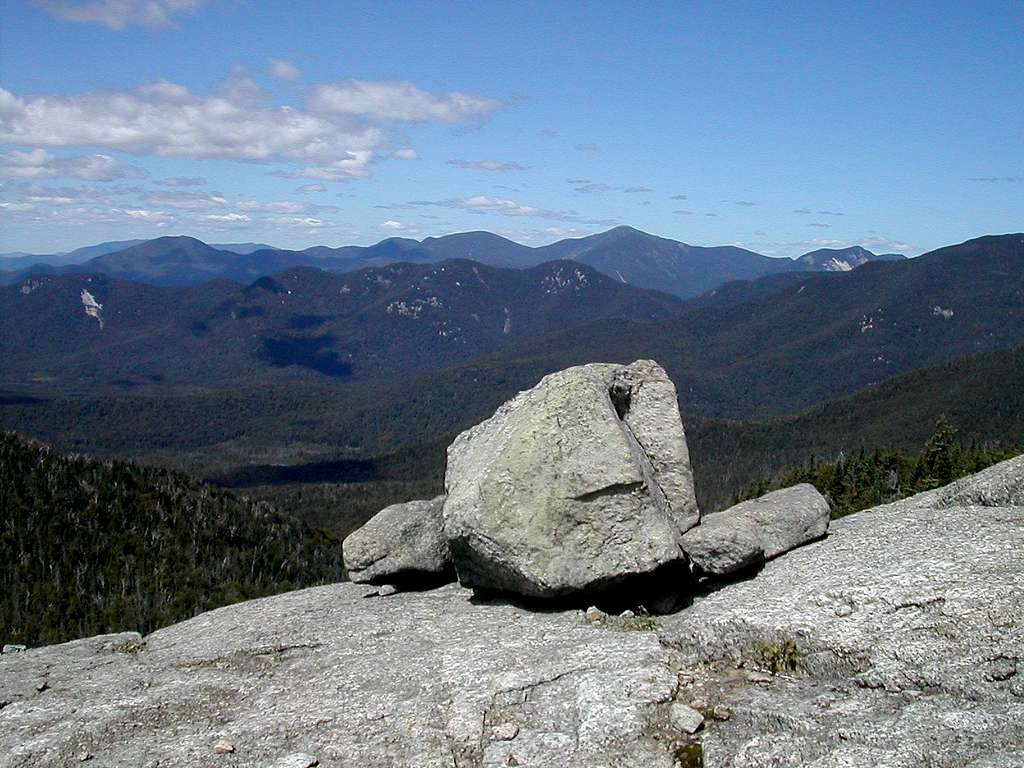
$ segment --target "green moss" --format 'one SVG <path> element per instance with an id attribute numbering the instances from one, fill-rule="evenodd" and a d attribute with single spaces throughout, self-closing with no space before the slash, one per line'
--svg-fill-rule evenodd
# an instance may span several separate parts
<path id="1" fill-rule="evenodd" d="M 775 674 L 795 669 L 802 654 L 794 640 L 790 639 L 780 643 L 767 643 L 759 641 L 754 645 L 754 658 L 757 663 Z"/>
<path id="2" fill-rule="evenodd" d="M 703 768 L 704 765 L 702 745 L 698 742 L 690 742 L 688 743 L 677 743 L 675 747 L 675 756 L 680 768 Z"/>

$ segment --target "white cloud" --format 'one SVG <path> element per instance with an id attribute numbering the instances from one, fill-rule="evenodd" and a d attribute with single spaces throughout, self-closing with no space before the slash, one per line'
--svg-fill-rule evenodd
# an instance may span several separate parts
<path id="1" fill-rule="evenodd" d="M 289 82 L 294 82 L 300 77 L 301 73 L 299 69 L 293 62 L 282 59 L 269 59 L 269 68 L 271 76 L 278 80 Z"/>
<path id="2" fill-rule="evenodd" d="M 633 187 L 628 187 L 623 190 L 626 193 L 632 194 L 639 193 L 650 193 L 655 190 L 645 186 L 631 186 Z"/>
<path id="3" fill-rule="evenodd" d="M 117 31 L 131 25 L 140 25 L 150 27 L 160 27 L 173 26 L 172 16 L 179 13 L 195 11 L 203 0 L 34 0 L 38 5 L 60 20 L 84 23 L 99 23 Z"/>
<path id="4" fill-rule="evenodd" d="M 121 209 L 115 208 L 110 211 L 116 214 L 122 214 L 130 219 L 142 221 L 150 223 L 165 224 L 174 221 L 174 217 L 166 213 L 144 209 Z"/>
<path id="5" fill-rule="evenodd" d="M 525 206 L 508 199 L 494 198 L 486 196 L 473 196 L 452 201 L 455 207 L 467 210 L 495 213 L 503 215 L 522 216 L 535 216 L 543 212 L 539 209 L 529 206 Z"/>
<path id="6" fill-rule="evenodd" d="M 447 160 L 447 164 L 468 170 L 495 172 L 526 170 L 526 167 L 516 162 L 507 162 L 492 160 L 484 160 L 474 161 L 455 159 Z"/>
<path id="7" fill-rule="evenodd" d="M 394 230 L 396 231 L 405 229 L 405 225 L 400 222 L 393 220 L 387 220 L 379 226 L 384 229 Z"/>
<path id="8" fill-rule="evenodd" d="M 342 83 L 321 85 L 314 88 L 310 100 L 311 111 L 327 114 L 366 118 L 383 122 L 431 122 L 454 123 L 487 118 L 502 105 L 499 101 L 471 94 L 456 92 L 438 95 L 421 90 L 411 82 L 397 81 L 370 81 L 348 80 Z"/>
<path id="9" fill-rule="evenodd" d="M 173 187 L 181 187 L 204 186 L 207 184 L 207 179 L 199 177 L 169 177 L 164 179 L 154 182 L 159 185 Z"/>
<path id="10" fill-rule="evenodd" d="M 85 186 L 73 187 L 48 187 L 32 184 L 25 186 L 21 186 L 14 188 L 21 196 L 23 202 L 29 202 L 42 205 L 61 206 L 87 204 L 108 204 L 115 198 L 119 196 L 135 194 L 139 192 L 139 188 L 105 188 Z"/>
<path id="11" fill-rule="evenodd" d="M 296 192 L 303 194 L 319 192 L 325 192 L 326 188 L 323 184 L 317 183 L 311 183 L 300 186 L 296 190 Z"/>
<path id="12" fill-rule="evenodd" d="M 316 229 L 331 226 L 331 223 L 315 217 L 277 217 L 269 220 L 269 222 L 277 226 L 290 227 L 297 227 L 309 229 Z"/>
<path id="13" fill-rule="evenodd" d="M 575 188 L 575 192 L 589 194 L 598 193 L 602 193 L 614 190 L 616 188 L 602 182 L 589 182 Z"/>
<path id="14" fill-rule="evenodd" d="M 415 149 L 409 148 L 401 148 L 403 149 L 398 149 L 391 152 L 391 157 L 395 159 L 406 160 L 415 160 L 420 159 L 420 155 Z"/>
<path id="15" fill-rule="evenodd" d="M 45 150 L 37 148 L 27 152 L 13 151 L 0 155 L 0 177 L 23 179 L 70 178 L 92 181 L 110 181 L 129 178 L 142 178 L 146 176 L 145 172 L 135 167 L 122 164 L 108 155 L 98 154 L 64 158 L 58 158 Z"/>
<path id="16" fill-rule="evenodd" d="M 205 221 L 236 224 L 243 223 L 247 223 L 252 220 L 248 215 L 235 213 L 230 213 L 226 214 L 209 214 L 202 217 Z"/>
<path id="17" fill-rule="evenodd" d="M 540 208 L 521 204 L 510 199 L 478 195 L 475 196 L 438 201 L 416 201 L 409 204 L 417 206 L 439 206 L 457 209 L 475 213 L 517 217 L 529 217 L 567 221 L 579 221 L 580 217 L 574 211 L 560 211 Z"/>
<path id="18" fill-rule="evenodd" d="M 144 199 L 146 203 L 156 206 L 169 207 L 181 210 L 207 210 L 213 208 L 222 208 L 228 205 L 226 198 L 217 194 L 201 192 L 177 191 L 155 191 L 146 193 Z"/>
<path id="19" fill-rule="evenodd" d="M 306 108 L 271 105 L 268 94 L 241 70 L 234 71 L 211 96 L 199 97 L 181 85 L 163 80 L 123 91 L 86 93 L 72 96 L 18 96 L 0 87 L 0 143 L 37 148 L 70 147 L 96 147 L 133 154 L 189 159 L 224 159 L 249 162 L 279 162 L 294 166 L 278 175 L 322 181 L 337 181 L 368 176 L 372 165 L 388 142 L 388 129 L 396 121 L 457 123 L 485 118 L 501 105 L 493 99 L 461 93 L 434 95 L 407 83 L 348 81 L 339 85 L 318 85 Z M 395 156 L 410 159 L 413 151 L 398 150 Z"/>
<path id="20" fill-rule="evenodd" d="M 295 214 L 325 212 L 335 212 L 339 210 L 336 206 L 322 205 L 301 201 L 275 201 L 267 202 L 252 200 L 245 200 L 234 204 L 238 209 L 242 211 L 287 214 Z"/>

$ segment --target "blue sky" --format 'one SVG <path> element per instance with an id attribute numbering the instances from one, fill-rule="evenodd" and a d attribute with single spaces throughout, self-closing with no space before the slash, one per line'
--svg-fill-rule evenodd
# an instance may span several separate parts
<path id="1" fill-rule="evenodd" d="M 394 235 L 418 238 L 471 229 L 487 229 L 533 245 L 625 224 L 694 244 L 738 244 L 771 255 L 794 256 L 813 248 L 861 243 L 876 251 L 919 252 L 979 235 L 1024 229 L 1024 3 L 1014 2 L 597 3 L 521 2 L 277 2 L 273 0 L 6 0 L 0 15 L 0 251 L 49 252 L 105 240 L 187 233 L 210 242 L 261 241 L 285 247 L 369 243 Z"/>

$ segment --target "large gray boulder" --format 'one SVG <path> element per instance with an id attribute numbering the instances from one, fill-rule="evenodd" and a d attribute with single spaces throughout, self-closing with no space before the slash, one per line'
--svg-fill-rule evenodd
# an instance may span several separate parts
<path id="1" fill-rule="evenodd" d="M 830 509 L 826 499 L 810 484 L 800 484 L 795 486 L 771 492 L 756 499 L 746 501 L 721 512 L 704 516 L 700 525 L 688 531 L 682 538 L 682 547 L 698 570 L 708 575 L 724 576 L 764 562 L 826 534 L 829 525 Z"/>
<path id="2" fill-rule="evenodd" d="M 441 495 L 431 500 L 420 500 L 391 505 L 381 511 L 360 528 L 349 535 L 343 542 L 343 558 L 350 580 L 357 583 L 426 585 L 454 576 L 449 548 L 442 529 L 442 509 L 445 497 Z"/>
<path id="3" fill-rule="evenodd" d="M 594 364 L 571 368 L 545 377 L 537 386 L 501 406 L 491 418 L 460 434 L 448 450 L 444 523 L 460 581 L 468 586 L 541 598 L 554 598 L 601 592 L 638 575 L 650 575 L 662 567 L 683 562 L 679 536 L 699 521 L 688 453 L 674 386 L 662 368 L 652 361 L 638 361 L 630 365 Z"/>

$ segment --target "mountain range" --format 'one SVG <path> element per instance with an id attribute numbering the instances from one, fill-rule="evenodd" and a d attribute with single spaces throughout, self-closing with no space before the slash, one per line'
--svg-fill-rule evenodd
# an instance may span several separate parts
<path id="1" fill-rule="evenodd" d="M 691 435 L 702 500 L 716 505 L 740 488 L 815 451 L 877 445 L 912 422 L 925 431 L 943 411 L 985 440 L 1018 423 L 1016 400 L 1024 335 L 1024 233 L 982 237 L 907 260 L 870 262 L 849 271 L 787 272 L 724 285 L 691 300 L 628 285 L 577 261 L 565 260 L 514 270 L 461 259 L 429 264 L 401 262 L 339 274 L 302 266 L 243 284 L 218 279 L 186 287 L 159 287 L 98 274 L 35 275 L 0 290 L 0 425 L 75 450 L 184 468 L 225 485 L 244 487 L 331 527 L 355 525 L 388 503 L 439 492 L 445 447 L 457 432 L 490 415 L 502 402 L 550 372 L 585 361 L 655 358 L 672 374 Z M 790 421 L 790 415 L 810 408 L 813 414 Z"/>
<path id="2" fill-rule="evenodd" d="M 68 252 L 42 255 L 20 252 L 0 253 L 0 272 L 15 272 L 19 273 L 38 267 L 56 267 L 81 264 L 96 257 L 118 252 L 148 242 L 142 239 L 120 241 L 111 241 L 78 248 Z M 228 243 L 209 246 L 217 250 L 245 254 L 260 250 L 276 250 L 273 246 L 257 243 Z"/>
<path id="3" fill-rule="evenodd" d="M 313 247 L 299 252 L 251 244 L 209 245 L 194 238 L 182 236 L 93 246 L 25 268 L 23 257 L 0 274 L 0 284 L 11 284 L 32 274 L 99 274 L 161 286 L 196 285 L 216 278 L 247 282 L 297 266 L 313 266 L 336 273 L 399 262 L 431 263 L 453 259 L 466 259 L 491 266 L 523 268 L 565 258 L 585 264 L 623 283 L 672 293 L 682 298 L 691 298 L 733 280 L 749 280 L 771 274 L 804 271 L 829 271 L 852 268 L 872 260 L 902 258 L 893 254 L 878 257 L 860 246 L 829 252 L 815 251 L 798 259 L 772 258 L 735 246 L 701 247 L 651 235 L 629 227 L 617 227 L 606 232 L 582 238 L 566 239 L 540 247 L 529 247 L 488 232 L 468 232 L 424 239 L 390 238 L 371 246 Z M 83 259 L 83 250 L 92 255 Z"/>
<path id="4" fill-rule="evenodd" d="M 680 312 L 684 303 L 676 296 L 626 285 L 580 263 L 562 260 L 524 269 L 504 269 L 464 260 L 425 264 L 397 263 L 338 275 L 300 266 L 244 286 L 221 280 L 170 289 L 112 278 L 106 275 L 38 275 L 0 289 L 0 382 L 44 381 L 71 387 L 166 385 L 217 386 L 259 376 L 275 379 L 399 376 L 436 369 L 501 349 L 533 337 L 604 319 L 657 320 Z"/>
<path id="5" fill-rule="evenodd" d="M 578 262 L 561 260 L 525 269 L 505 269 L 465 260 L 420 264 L 402 262 L 338 275 L 302 266 L 243 286 L 222 279 L 180 288 L 165 288 L 98 275 L 39 275 L 0 290 L 0 382 L 10 386 L 38 384 L 77 391 L 109 387 L 236 386 L 245 381 L 306 381 L 386 379 L 443 370 L 446 383 L 483 369 L 502 371 L 502 379 L 528 385 L 552 370 L 600 359 L 656 358 L 672 373 L 685 409 L 709 416 L 744 417 L 791 412 L 912 370 L 972 354 L 1024 343 L 1024 235 L 986 236 L 909 260 L 872 262 L 848 272 L 792 273 L 727 285 L 688 303 L 668 294 L 632 287 Z M 466 362 L 466 370 L 444 370 Z"/>

